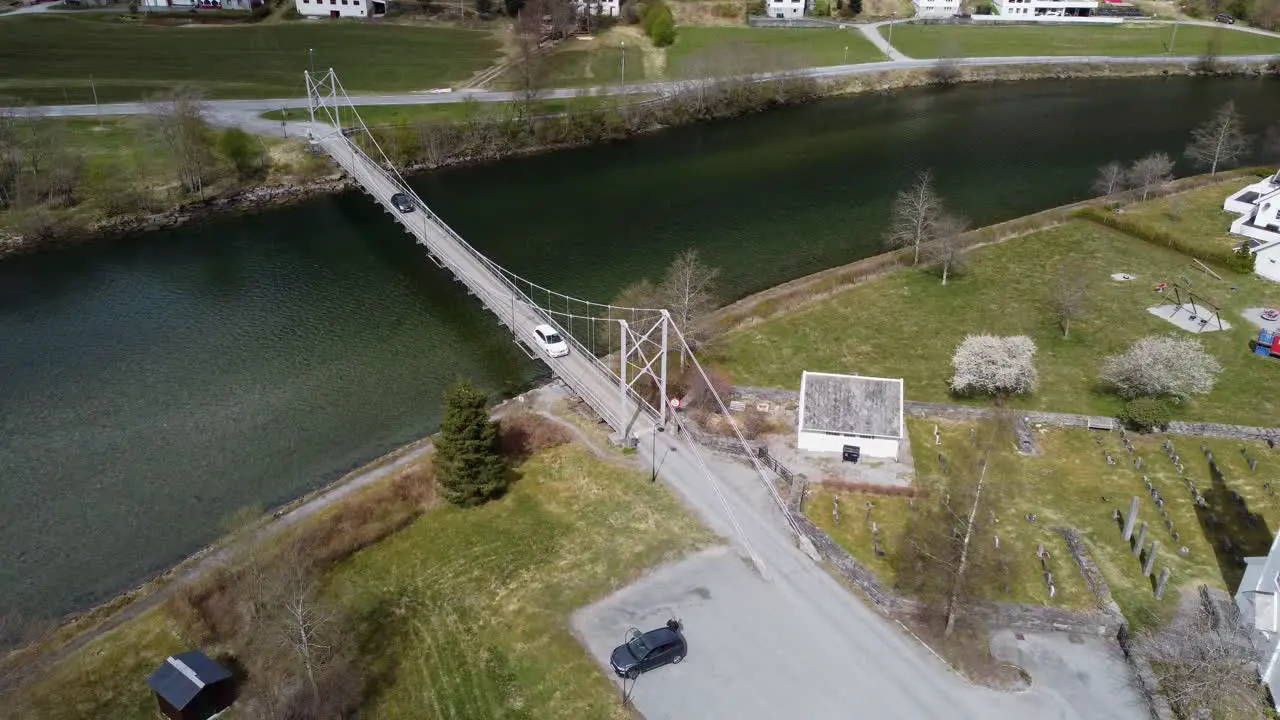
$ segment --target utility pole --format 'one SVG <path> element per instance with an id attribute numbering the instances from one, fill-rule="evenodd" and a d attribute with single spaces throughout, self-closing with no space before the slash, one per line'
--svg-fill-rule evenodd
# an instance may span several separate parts
<path id="1" fill-rule="evenodd" d="M 101 126 L 102 122 L 98 97 L 96 93 L 96 85 L 92 75 L 90 75 L 90 82 L 94 100 L 95 108 L 95 113 L 99 121 L 99 125 Z"/>

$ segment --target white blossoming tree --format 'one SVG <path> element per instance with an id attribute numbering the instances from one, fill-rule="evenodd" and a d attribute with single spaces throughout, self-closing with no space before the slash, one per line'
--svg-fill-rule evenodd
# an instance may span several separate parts
<path id="1" fill-rule="evenodd" d="M 1140 397 L 1168 397 L 1182 400 L 1193 394 L 1205 394 L 1211 391 L 1222 368 L 1216 358 L 1203 348 L 1199 341 L 1173 334 L 1144 337 L 1133 344 L 1126 352 L 1106 358 L 1100 376 L 1101 383 L 1123 397 L 1130 399 Z"/>
<path id="2" fill-rule="evenodd" d="M 1026 336 L 969 335 L 957 348 L 952 361 L 956 372 L 950 383 L 951 391 L 957 394 L 983 394 L 1002 395 L 1021 394 L 1033 391 L 1038 383 L 1038 375 L 1034 363 L 1036 348 L 1034 342 Z"/>

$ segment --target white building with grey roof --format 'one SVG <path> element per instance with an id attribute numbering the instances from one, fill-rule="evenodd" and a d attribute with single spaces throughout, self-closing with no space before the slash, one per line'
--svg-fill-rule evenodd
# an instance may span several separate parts
<path id="1" fill-rule="evenodd" d="M 802 375 L 798 420 L 797 449 L 814 452 L 842 452 L 845 446 L 856 446 L 863 457 L 896 458 L 905 433 L 903 403 L 903 380 L 805 371 Z"/>
<path id="2" fill-rule="evenodd" d="M 1277 596 L 1280 592 L 1280 532 L 1266 557 L 1244 557 L 1246 569 L 1235 597 L 1236 604 L 1240 614 L 1240 621 L 1255 632 L 1255 647 L 1258 652 L 1258 670 L 1262 681 L 1270 690 L 1273 698 L 1280 696 L 1280 605 L 1277 601 Z"/>

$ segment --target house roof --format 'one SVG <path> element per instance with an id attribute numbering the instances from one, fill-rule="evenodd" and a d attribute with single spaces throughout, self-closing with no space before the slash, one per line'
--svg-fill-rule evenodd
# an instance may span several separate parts
<path id="1" fill-rule="evenodd" d="M 901 439 L 903 432 L 903 384 L 901 379 L 893 379 L 811 372 L 805 371 L 802 376 L 800 407 L 800 431 L 847 433 Z"/>
<path id="2" fill-rule="evenodd" d="M 229 679 L 231 674 L 198 649 L 167 658 L 165 662 L 147 678 L 147 685 L 176 709 L 183 709 L 206 686 Z"/>

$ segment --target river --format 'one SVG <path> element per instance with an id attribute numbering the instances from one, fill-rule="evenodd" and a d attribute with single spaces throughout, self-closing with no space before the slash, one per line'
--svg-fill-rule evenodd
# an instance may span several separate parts
<path id="1" fill-rule="evenodd" d="M 496 395 L 516 394 L 546 372 L 523 355 L 455 281 L 432 264 L 367 197 L 351 192 L 278 209 L 0 262 L 0 609 L 46 617 L 92 605 L 153 574 L 218 536 L 236 510 L 285 502 L 438 427 L 442 388 L 458 376 L 471 378 Z M 721 271 L 722 299 L 727 301 L 804 274 L 877 253 L 891 196 L 919 169 L 932 168 L 949 206 L 982 225 L 1086 197 L 1097 165 L 1162 150 L 1178 156 L 1190 130 L 1226 99 L 1234 99 L 1257 133 L 1280 114 L 1280 85 L 1273 81 L 1180 79 L 1052 81 L 916 90 L 827 101 L 722 123 L 679 128 L 622 143 L 439 172 L 414 180 L 424 199 L 472 244 L 515 271 L 558 290 L 604 300 L 638 277 L 657 278 L 675 253 L 694 246 Z"/>

